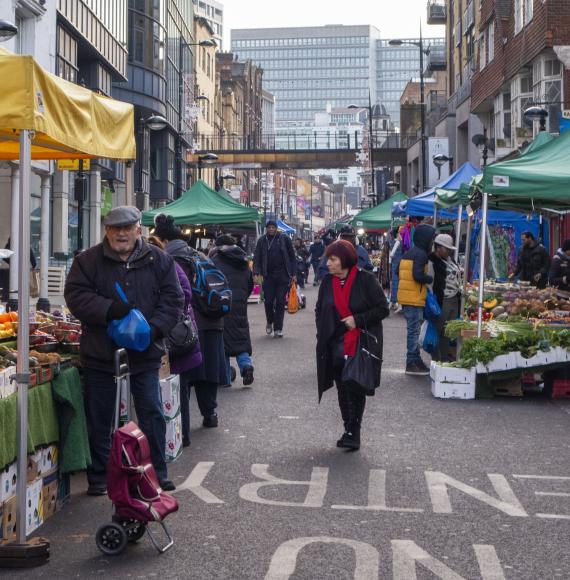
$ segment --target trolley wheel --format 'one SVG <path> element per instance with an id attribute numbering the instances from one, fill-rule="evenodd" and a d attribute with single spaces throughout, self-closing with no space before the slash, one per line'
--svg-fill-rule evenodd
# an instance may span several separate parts
<path id="1" fill-rule="evenodd" d="M 116 523 L 110 523 L 102 526 L 98 529 L 95 538 L 97 547 L 105 554 L 112 556 L 120 554 L 126 546 L 128 541 L 127 534 L 122 526 Z"/>
<path id="2" fill-rule="evenodd" d="M 122 520 L 120 523 L 126 533 L 128 542 L 135 543 L 143 537 L 146 531 L 147 523 L 142 521 L 131 519 L 126 520 Z"/>

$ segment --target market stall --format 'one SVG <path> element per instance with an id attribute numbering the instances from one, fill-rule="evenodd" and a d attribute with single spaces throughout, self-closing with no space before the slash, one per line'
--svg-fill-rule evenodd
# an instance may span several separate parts
<path id="1" fill-rule="evenodd" d="M 374 230 L 375 232 L 388 230 L 392 223 L 392 211 L 395 204 L 408 200 L 408 196 L 405 193 L 398 191 L 390 197 L 372 208 L 366 209 L 358 213 L 350 222 L 353 227 L 367 231 Z"/>
<path id="2" fill-rule="evenodd" d="M 0 98 L 0 160 L 19 160 L 20 173 L 19 192 L 19 235 L 17 257 L 18 266 L 19 312 L 24 314 L 18 319 L 16 370 L 6 378 L 10 385 L 17 384 L 17 472 L 15 516 L 18 522 L 26 522 L 27 485 L 27 446 L 29 389 L 38 373 L 30 372 L 29 272 L 28 265 L 30 246 L 30 181 L 31 159 L 55 160 L 59 159 L 107 158 L 128 160 L 135 159 L 134 118 L 132 105 L 112 100 L 45 71 L 29 56 L 17 55 L 0 48 L 0 76 L 3 80 L 3 89 Z M 16 546 L 26 546 L 26 524 L 16 527 Z"/>

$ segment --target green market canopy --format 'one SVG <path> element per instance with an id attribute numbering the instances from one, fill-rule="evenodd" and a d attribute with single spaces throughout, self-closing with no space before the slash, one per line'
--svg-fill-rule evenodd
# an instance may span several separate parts
<path id="1" fill-rule="evenodd" d="M 244 206 L 232 200 L 226 195 L 221 195 L 216 191 L 212 189 L 200 179 L 178 199 L 163 207 L 143 213 L 142 222 L 143 226 L 152 226 L 156 215 L 163 213 L 173 217 L 176 225 L 204 225 L 241 224 L 261 221 L 257 209 Z"/>
<path id="2" fill-rule="evenodd" d="M 570 211 L 570 132 L 565 132 L 559 137 L 550 140 L 546 137 L 539 137 L 543 143 L 535 146 L 519 157 L 485 167 L 482 178 L 477 187 L 479 191 L 489 194 L 489 206 L 501 209 L 517 209 L 525 211 L 532 211 L 541 209 L 563 212 Z"/>
<path id="3" fill-rule="evenodd" d="M 397 192 L 388 199 L 382 202 L 376 206 L 362 211 L 355 216 L 351 222 L 354 227 L 359 228 L 363 228 L 369 230 L 385 230 L 390 228 L 392 221 L 392 207 L 394 203 L 408 200 L 408 196 L 402 192 Z"/>

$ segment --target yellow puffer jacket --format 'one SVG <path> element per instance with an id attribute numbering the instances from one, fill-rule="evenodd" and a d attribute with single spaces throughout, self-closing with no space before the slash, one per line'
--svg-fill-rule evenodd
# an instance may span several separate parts
<path id="1" fill-rule="evenodd" d="M 427 284 L 421 284 L 414 279 L 413 274 L 414 259 L 402 259 L 400 263 L 399 272 L 399 278 L 397 299 L 399 304 L 403 306 L 409 306 L 424 307 L 426 302 L 427 292 Z M 425 271 L 427 274 L 427 266 L 426 264 Z"/>

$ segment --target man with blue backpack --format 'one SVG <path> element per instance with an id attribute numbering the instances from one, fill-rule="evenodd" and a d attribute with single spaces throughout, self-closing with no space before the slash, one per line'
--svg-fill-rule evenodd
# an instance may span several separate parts
<path id="1" fill-rule="evenodd" d="M 273 220 L 269 220 L 266 225 L 266 234 L 258 239 L 254 255 L 253 271 L 256 283 L 263 279 L 263 287 L 266 318 L 266 334 L 270 335 L 274 332 L 276 338 L 283 338 L 283 326 L 287 292 L 291 285 L 292 280 L 296 280 L 297 265 L 295 252 L 290 237 L 277 231 L 277 223 Z"/>

